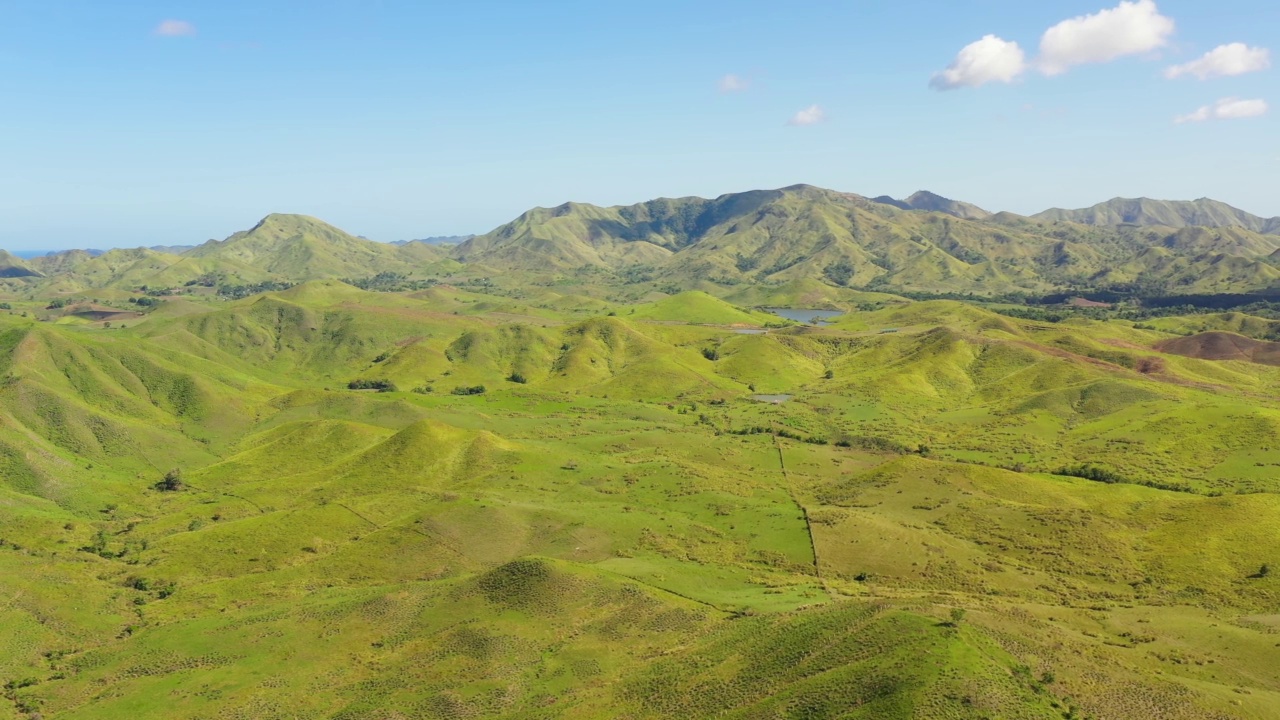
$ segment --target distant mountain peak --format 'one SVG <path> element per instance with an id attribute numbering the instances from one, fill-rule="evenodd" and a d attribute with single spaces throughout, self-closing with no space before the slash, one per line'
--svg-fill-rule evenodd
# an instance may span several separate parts
<path id="1" fill-rule="evenodd" d="M 945 213 L 959 218 L 979 220 L 991 217 L 991 213 L 973 204 L 950 199 L 927 190 L 921 190 L 914 193 L 905 199 L 900 200 L 887 196 L 881 196 L 873 199 L 874 202 L 890 205 L 905 210 L 914 210 Z"/>
<path id="2" fill-rule="evenodd" d="M 1240 228 L 1263 234 L 1280 234 L 1280 218 L 1263 218 L 1210 198 L 1202 198 L 1192 201 L 1178 201 L 1158 200 L 1144 197 L 1134 198 L 1117 197 L 1090 207 L 1074 210 L 1055 208 L 1036 214 L 1032 218 L 1044 221 L 1060 221 L 1099 226 L 1160 226 L 1178 229 L 1188 227 Z"/>

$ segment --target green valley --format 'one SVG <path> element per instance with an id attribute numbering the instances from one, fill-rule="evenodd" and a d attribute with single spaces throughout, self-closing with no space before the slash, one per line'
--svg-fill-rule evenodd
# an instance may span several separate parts
<path id="1" fill-rule="evenodd" d="M 1019 217 L 920 192 L 902 201 L 802 187 L 606 208 L 576 204 L 530 211 L 499 229 L 449 245 L 373 243 L 306 216 L 270 215 L 251 230 L 174 253 L 143 249 L 0 260 L 0 720 L 579 718 L 1262 719 L 1280 715 L 1280 315 L 1270 303 L 1280 278 L 1276 224 L 1214 204 L 1137 204 Z"/>

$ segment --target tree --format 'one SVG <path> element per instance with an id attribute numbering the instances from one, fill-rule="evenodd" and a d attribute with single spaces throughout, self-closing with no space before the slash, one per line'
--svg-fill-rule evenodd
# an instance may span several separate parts
<path id="1" fill-rule="evenodd" d="M 965 618 L 967 613 L 963 608 L 952 608 L 949 615 L 950 619 L 950 625 L 953 627 L 958 627 Z"/>
<path id="2" fill-rule="evenodd" d="M 156 487 L 163 492 L 177 492 L 184 489 L 183 477 L 181 469 L 175 468 L 166 473 L 164 477 Z"/>
<path id="3" fill-rule="evenodd" d="M 1271 573 L 1271 568 L 1269 564 L 1263 564 L 1260 569 L 1258 573 L 1258 578 L 1263 578 L 1268 577 Z"/>
<path id="4" fill-rule="evenodd" d="M 856 270 L 854 266 L 845 259 L 835 264 L 826 267 L 823 272 L 825 277 L 833 283 L 840 286 L 845 286 L 853 277 Z"/>

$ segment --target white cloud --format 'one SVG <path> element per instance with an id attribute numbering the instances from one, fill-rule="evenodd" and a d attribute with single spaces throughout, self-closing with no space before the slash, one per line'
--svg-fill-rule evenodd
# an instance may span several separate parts
<path id="1" fill-rule="evenodd" d="M 1260 99 L 1245 100 L 1236 98 L 1224 98 L 1211 105 L 1204 106 L 1189 114 L 1176 117 L 1175 122 L 1179 124 L 1212 120 L 1242 119 L 1264 116 L 1269 110 L 1268 102 Z"/>
<path id="2" fill-rule="evenodd" d="M 1058 75 L 1077 65 L 1108 62 L 1126 56 L 1151 52 L 1165 46 L 1175 31 L 1175 23 L 1171 18 L 1161 15 L 1154 0 L 1124 0 L 1117 7 L 1063 21 L 1048 29 L 1042 37 L 1037 65 L 1046 75 Z"/>
<path id="3" fill-rule="evenodd" d="M 718 81 L 718 88 L 720 92 L 724 94 L 747 91 L 750 87 L 750 80 L 734 74 L 727 74 Z"/>
<path id="4" fill-rule="evenodd" d="M 169 19 L 161 22 L 153 31 L 155 35 L 163 37 L 181 37 L 196 35 L 196 29 L 194 25 L 186 21 Z"/>
<path id="5" fill-rule="evenodd" d="M 1007 41 L 994 35 L 988 35 L 964 48 L 947 68 L 933 76 L 929 85 L 936 90 L 950 90 L 965 87 L 978 87 L 992 82 L 1011 83 L 1026 70 L 1025 53 L 1016 42 Z"/>
<path id="6" fill-rule="evenodd" d="M 815 104 L 798 112 L 786 123 L 791 126 L 808 126 L 818 124 L 826 121 L 827 117 L 823 108 Z"/>
<path id="7" fill-rule="evenodd" d="M 1217 77 L 1235 76 L 1264 70 L 1270 67 L 1270 51 L 1264 48 L 1252 48 L 1242 43 L 1232 43 L 1217 47 L 1200 58 L 1191 62 L 1170 67 L 1164 72 L 1167 78 L 1174 79 L 1187 75 L 1193 75 L 1202 80 Z"/>

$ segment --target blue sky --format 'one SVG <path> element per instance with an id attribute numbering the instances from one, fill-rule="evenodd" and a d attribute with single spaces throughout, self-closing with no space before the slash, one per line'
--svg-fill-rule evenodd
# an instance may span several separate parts
<path id="1" fill-rule="evenodd" d="M 1185 199 L 1212 196 L 1261 215 L 1280 215 L 1280 129 L 1276 125 L 1280 91 L 1269 45 L 1280 35 L 1280 4 L 1270 0 L 1042 0 L 919 0 L 782 3 L 772 0 L 521 1 L 337 0 L 6 0 L 0 14 L 0 247 L 19 249 L 196 243 L 246 228 L 268 212 L 311 213 L 355 233 L 382 240 L 487 231 L 532 206 L 574 201 L 613 204 L 807 183 L 869 195 L 903 196 L 923 188 L 989 208 L 1031 213 L 1051 206 L 1084 206 L 1119 195 Z"/>

